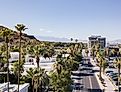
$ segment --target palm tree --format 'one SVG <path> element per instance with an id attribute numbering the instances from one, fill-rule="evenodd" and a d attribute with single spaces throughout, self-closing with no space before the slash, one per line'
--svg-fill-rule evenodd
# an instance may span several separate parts
<path id="1" fill-rule="evenodd" d="M 19 61 L 13 63 L 13 65 L 12 71 L 13 71 L 17 79 L 18 77 L 18 68 L 20 72 L 20 74 L 24 72 L 24 69 L 23 64 L 25 63 L 22 62 L 21 61 L 19 65 L 18 62 Z"/>
<path id="2" fill-rule="evenodd" d="M 120 85 L 120 79 L 119 81 L 121 70 L 120 72 L 121 66 L 121 58 L 116 57 L 118 58 L 115 59 L 115 63 L 118 70 L 118 91 L 120 92 L 120 87 L 119 89 Z"/>
<path id="3" fill-rule="evenodd" d="M 105 51 L 105 55 L 108 59 L 109 61 L 110 53 L 109 48 L 106 48 Z"/>
<path id="4" fill-rule="evenodd" d="M 53 48 L 46 46 L 36 45 L 33 50 L 34 52 L 34 54 L 36 58 L 37 67 L 39 68 L 40 58 L 40 56 L 43 56 L 45 59 L 48 58 L 52 57 L 55 53 L 54 48 Z"/>
<path id="5" fill-rule="evenodd" d="M 73 38 L 70 39 L 72 43 L 73 39 Z"/>
<path id="6" fill-rule="evenodd" d="M 41 47 L 40 49 L 39 45 L 37 45 L 34 47 L 34 51 L 33 49 L 36 59 L 37 66 L 39 69 L 40 57 L 40 51 Z"/>
<path id="7" fill-rule="evenodd" d="M 106 64 L 102 62 L 105 62 L 105 59 L 103 51 L 99 51 L 97 54 L 97 59 L 99 64 L 100 70 L 99 74 L 99 78 L 102 79 L 102 74 L 101 76 L 102 72 L 103 64 Z"/>
<path id="8" fill-rule="evenodd" d="M 116 51 L 117 50 L 113 49 L 111 51 L 111 56 L 114 56 L 112 57 L 116 56 Z"/>
<path id="9" fill-rule="evenodd" d="M 54 69 L 51 74 L 50 77 L 50 84 L 52 85 L 53 91 L 60 92 L 70 92 L 70 87 L 69 89 L 71 82 L 72 84 L 72 81 L 70 77 L 71 75 L 72 66 L 73 62 L 72 60 L 67 61 L 67 59 L 63 58 L 59 58 L 61 57 L 57 58 L 56 63 L 54 65 Z"/>
<path id="10" fill-rule="evenodd" d="M 91 55 L 94 61 L 95 55 L 95 50 L 96 52 L 95 47 L 95 45 L 93 45 L 91 49 Z"/>
<path id="11" fill-rule="evenodd" d="M 75 70 L 76 67 L 77 69 L 79 64 L 78 61 L 80 61 L 81 56 L 82 56 L 81 54 L 82 50 L 81 46 L 78 46 L 77 42 L 76 45 L 72 45 L 68 48 L 68 52 L 70 55 L 66 58 L 62 57 L 62 53 L 61 53 L 58 55 L 55 63 L 54 66 L 52 73 L 50 75 L 50 84 L 51 84 L 53 89 L 55 90 L 53 91 L 60 92 L 71 92 L 70 90 L 70 86 L 72 82 L 71 77 L 70 79 L 71 73 L 71 71 Z"/>
<path id="12" fill-rule="evenodd" d="M 54 65 L 53 66 L 53 67 L 57 74 L 60 74 L 63 68 L 64 68 L 62 64 L 63 64 L 61 59 L 58 58 L 58 62 L 57 60 Z"/>
<path id="13" fill-rule="evenodd" d="M 89 51 L 88 48 L 85 48 L 86 57 L 87 56 L 88 56 Z"/>
<path id="14" fill-rule="evenodd" d="M 30 83 L 30 90 L 34 92 L 34 83 L 32 81 L 33 76 L 37 73 L 37 68 L 32 69 L 34 68 L 32 68 L 28 68 L 30 69 L 26 71 L 27 73 L 27 74 L 23 76 L 23 80 L 28 83 Z"/>
<path id="15" fill-rule="evenodd" d="M 105 69 L 108 67 L 108 63 L 105 59 L 102 63 L 103 73 L 105 73 Z"/>
<path id="16" fill-rule="evenodd" d="M 78 39 L 75 39 L 76 44 L 78 41 Z"/>
<path id="17" fill-rule="evenodd" d="M 9 53 L 8 48 L 9 38 L 11 34 L 11 30 L 5 27 L 1 29 L 3 30 L 2 31 L 0 35 L 3 36 L 4 39 L 6 44 L 6 54 L 7 68 L 7 76 L 8 88 L 8 92 L 9 92 L 9 59 L 8 61 L 9 57 Z"/>
<path id="18" fill-rule="evenodd" d="M 24 27 L 26 26 L 22 24 L 17 24 L 15 27 L 18 32 L 19 30 L 19 58 L 18 63 L 20 67 L 21 57 L 21 41 L 22 31 L 24 31 L 28 28 Z M 20 70 L 18 68 L 18 92 L 19 90 L 20 78 Z"/>
<path id="19" fill-rule="evenodd" d="M 69 86 L 70 88 L 71 82 L 72 84 L 72 79 L 69 77 L 71 76 L 69 71 L 65 70 L 67 71 L 64 70 L 63 69 L 59 75 L 55 72 L 52 72 L 51 76 L 50 74 L 50 83 L 52 87 L 54 92 L 71 92 Z"/>
<path id="20" fill-rule="evenodd" d="M 50 83 L 46 80 L 48 80 L 48 76 L 46 74 L 45 70 L 40 68 L 38 69 L 37 67 L 37 73 L 33 75 L 32 80 L 33 88 L 34 86 L 33 90 L 33 92 L 35 88 L 36 92 L 43 92 L 43 86 L 47 87 L 46 86 L 46 83 Z M 41 87 L 41 88 L 40 89 L 40 87 Z"/>

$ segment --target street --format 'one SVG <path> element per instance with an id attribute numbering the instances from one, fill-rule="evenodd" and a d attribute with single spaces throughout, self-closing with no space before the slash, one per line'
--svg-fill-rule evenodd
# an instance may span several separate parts
<path id="1" fill-rule="evenodd" d="M 95 73 L 95 71 L 93 67 L 90 62 L 91 61 L 83 61 L 86 63 L 82 63 L 79 68 L 78 71 L 74 71 L 73 74 L 72 78 L 74 81 L 74 86 L 75 84 L 73 92 L 103 92 L 100 88 L 94 73 Z"/>

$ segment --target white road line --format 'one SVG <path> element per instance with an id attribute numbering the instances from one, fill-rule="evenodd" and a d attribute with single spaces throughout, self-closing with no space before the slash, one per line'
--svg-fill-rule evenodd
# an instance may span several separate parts
<path id="1" fill-rule="evenodd" d="M 91 89 L 92 89 L 92 83 L 90 75 L 89 77 L 89 81 Z"/>

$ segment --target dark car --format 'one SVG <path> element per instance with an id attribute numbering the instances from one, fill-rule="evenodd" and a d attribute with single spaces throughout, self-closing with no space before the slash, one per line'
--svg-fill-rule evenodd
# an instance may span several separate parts
<path id="1" fill-rule="evenodd" d="M 113 71 L 112 70 L 108 70 L 108 71 L 105 72 L 107 73 L 113 73 Z"/>

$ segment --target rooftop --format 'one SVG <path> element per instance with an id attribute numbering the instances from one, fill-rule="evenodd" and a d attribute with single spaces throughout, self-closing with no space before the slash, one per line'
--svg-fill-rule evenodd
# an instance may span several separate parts
<path id="1" fill-rule="evenodd" d="M 21 84 L 20 87 L 19 92 L 28 92 L 29 83 L 24 83 L 26 84 Z M 0 92 L 7 92 L 8 83 L 3 83 L 1 83 L 0 86 Z M 10 84 L 9 87 L 9 91 L 12 92 L 17 92 L 18 85 L 16 84 L 11 84 L 9 83 Z"/>

